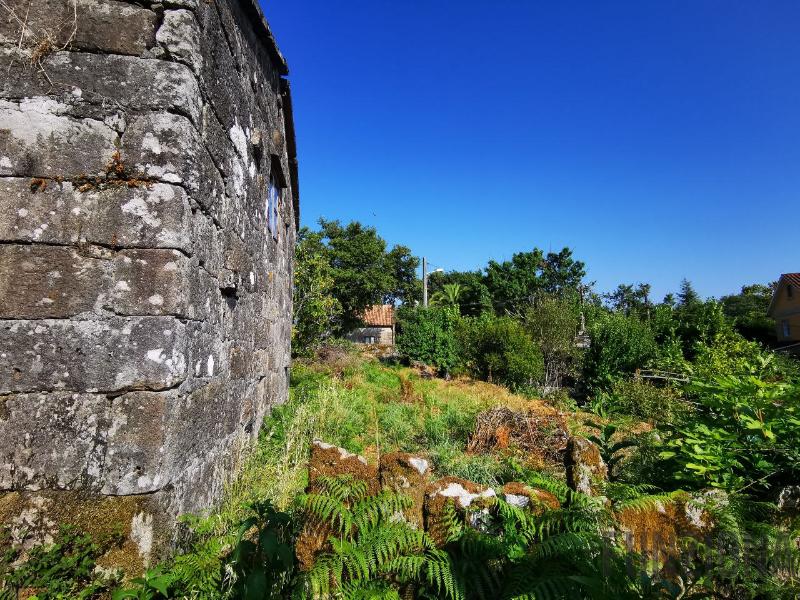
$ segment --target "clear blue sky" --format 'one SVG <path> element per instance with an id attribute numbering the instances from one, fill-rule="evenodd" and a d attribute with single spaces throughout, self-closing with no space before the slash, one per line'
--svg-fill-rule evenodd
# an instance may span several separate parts
<path id="1" fill-rule="evenodd" d="M 732 0 L 539 2 L 532 0 L 394 1 L 262 0 L 265 13 L 290 66 L 298 141 L 303 225 L 313 225 L 320 216 L 374 225 L 389 244 L 402 243 L 445 270 L 481 268 L 490 259 L 503 260 L 522 250 L 573 248 L 601 292 L 623 283 L 650 282 L 657 297 L 677 288 L 682 277 L 692 280 L 701 295 L 718 296 L 737 290 L 743 283 L 773 281 L 779 273 L 800 270 L 800 1 L 741 2 Z"/>

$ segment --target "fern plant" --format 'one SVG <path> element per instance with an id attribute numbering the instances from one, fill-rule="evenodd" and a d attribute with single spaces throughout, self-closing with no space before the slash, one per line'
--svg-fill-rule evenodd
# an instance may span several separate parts
<path id="1" fill-rule="evenodd" d="M 529 483 L 549 491 L 559 498 L 562 508 L 538 514 L 509 504 L 498 498 L 489 509 L 490 517 L 483 528 L 477 530 L 464 524 L 460 535 L 446 546 L 455 580 L 455 598 L 467 600 L 491 599 L 609 598 L 676 598 L 679 591 L 670 583 L 648 575 L 641 566 L 643 562 L 639 556 L 629 552 L 609 534 L 613 529 L 613 514 L 604 501 L 572 491 L 561 482 L 537 475 L 529 477 Z M 625 499 L 628 507 L 652 505 L 665 496 L 651 493 L 649 486 L 623 492 L 620 484 L 615 492 Z"/>
<path id="2" fill-rule="evenodd" d="M 15 565 L 15 561 L 19 559 L 19 551 L 7 540 L 0 564 L 0 572 L 4 572 L 0 590 L 0 597 L 4 596 L 16 598 L 21 588 L 32 588 L 38 590 L 37 595 L 38 600 L 52 600 L 67 598 L 86 600 L 103 597 L 116 582 L 115 577 L 96 572 L 96 560 L 112 547 L 120 543 L 122 538 L 121 533 L 117 532 L 95 539 L 71 526 L 65 525 L 60 528 L 52 544 L 36 546 L 30 550 L 21 564 Z"/>
<path id="3" fill-rule="evenodd" d="M 615 478 L 615 469 L 617 464 L 626 456 L 620 452 L 626 448 L 637 447 L 638 441 L 634 438 L 626 438 L 616 441 L 612 440 L 619 429 L 617 425 L 612 423 L 603 425 L 603 424 L 590 423 L 589 425 L 599 430 L 599 434 L 589 436 L 589 440 L 597 446 L 603 460 L 607 466 L 609 479 L 613 481 Z"/>
<path id="4" fill-rule="evenodd" d="M 402 517 L 403 511 L 410 507 L 411 502 L 407 497 L 387 491 L 372 495 L 364 482 L 347 475 L 335 477 L 322 477 L 316 480 L 317 491 L 302 496 L 299 501 L 308 518 L 328 526 L 332 532 L 325 549 L 316 556 L 314 563 L 301 585 L 302 591 L 316 598 L 338 597 L 348 600 L 367 598 L 399 598 L 401 593 L 433 594 L 439 598 L 456 598 L 449 555 L 437 548 L 425 531 L 414 528 Z"/>

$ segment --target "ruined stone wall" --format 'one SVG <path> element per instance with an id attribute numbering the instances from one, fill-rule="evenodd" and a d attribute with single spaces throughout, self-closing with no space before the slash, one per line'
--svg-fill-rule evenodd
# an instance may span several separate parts
<path id="1" fill-rule="evenodd" d="M 103 0 L 6 0 L 0 13 L 0 522 L 14 526 L 76 520 L 102 528 L 123 521 L 140 562 L 145 564 L 170 538 L 175 515 L 213 505 L 270 406 L 286 399 L 290 350 L 292 254 L 298 217 L 297 171 L 286 65 L 254 0 L 172 0 L 162 3 Z M 270 178 L 280 187 L 276 232 L 268 231 L 267 201 Z"/>

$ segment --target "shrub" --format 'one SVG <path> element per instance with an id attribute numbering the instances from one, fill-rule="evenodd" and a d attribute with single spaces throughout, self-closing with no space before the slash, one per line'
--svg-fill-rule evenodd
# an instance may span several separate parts
<path id="1" fill-rule="evenodd" d="M 397 345 L 399 352 L 412 361 L 419 361 L 437 368 L 442 372 L 452 372 L 458 365 L 460 361 L 455 331 L 459 320 L 458 310 L 451 307 L 431 307 L 426 309 L 422 308 L 406 308 L 398 311 L 399 330 L 397 338 Z"/>
<path id="2" fill-rule="evenodd" d="M 590 326 L 591 345 L 584 359 L 584 379 L 590 391 L 610 390 L 612 382 L 621 376 L 628 375 L 645 366 L 656 356 L 657 346 L 652 332 L 649 326 L 637 317 L 616 313 L 601 313 Z"/>
<path id="3" fill-rule="evenodd" d="M 661 387 L 640 379 L 620 379 L 613 382 L 611 391 L 605 395 L 604 401 L 605 409 L 610 413 L 615 414 L 630 415 L 656 423 L 667 423 L 671 424 L 682 422 L 691 412 L 691 406 L 681 395 L 678 391 L 671 387 Z"/>
<path id="4" fill-rule="evenodd" d="M 472 376 L 486 381 L 500 383 L 516 391 L 530 390 L 543 379 L 544 367 L 541 351 L 531 338 L 521 323 L 509 317 L 485 316 L 470 320 L 464 332 L 464 348 L 467 367 Z"/>
<path id="5" fill-rule="evenodd" d="M 63 598 L 73 598 L 85 600 L 106 597 L 110 587 L 116 583 L 114 578 L 96 570 L 96 561 L 108 551 L 122 543 L 122 534 L 117 532 L 97 540 L 69 525 L 62 525 L 51 544 L 35 546 L 23 557 L 21 549 L 12 544 L 10 538 L 4 541 L 0 548 L 3 552 L 0 556 L 0 598 L 17 598 L 23 589 L 37 589 L 37 598 L 43 600 L 55 600 Z M 3 538 L 8 537 L 8 533 L 4 531 Z"/>
<path id="6" fill-rule="evenodd" d="M 800 386 L 796 383 L 771 382 L 751 375 L 745 377 L 721 376 L 709 383 L 695 381 L 690 388 L 693 396 L 700 404 L 696 418 L 684 426 L 677 428 L 668 444 L 669 449 L 660 456 L 670 461 L 677 481 L 697 487 L 712 486 L 734 491 L 745 490 L 757 494 L 796 482 L 800 474 Z"/>

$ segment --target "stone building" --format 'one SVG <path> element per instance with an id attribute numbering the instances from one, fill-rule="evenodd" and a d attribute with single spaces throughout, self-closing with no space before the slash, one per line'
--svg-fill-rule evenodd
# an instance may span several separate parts
<path id="1" fill-rule="evenodd" d="M 395 332 L 396 326 L 394 305 L 372 305 L 366 309 L 361 316 L 362 326 L 354 329 L 346 337 L 351 341 L 360 344 L 390 346 L 394 346 L 395 342 Z"/>
<path id="2" fill-rule="evenodd" d="M 94 531 L 123 524 L 129 540 L 115 561 L 136 570 L 155 559 L 173 539 L 175 515 L 211 507 L 218 499 L 270 407 L 287 397 L 290 346 L 293 250 L 299 215 L 297 169 L 287 65 L 255 0 L 171 0 L 161 3 L 108 0 L 6 0 L 0 7 L 0 445 L 0 522 L 18 532 L 31 525 L 45 540 L 59 522 L 71 522 Z"/>

